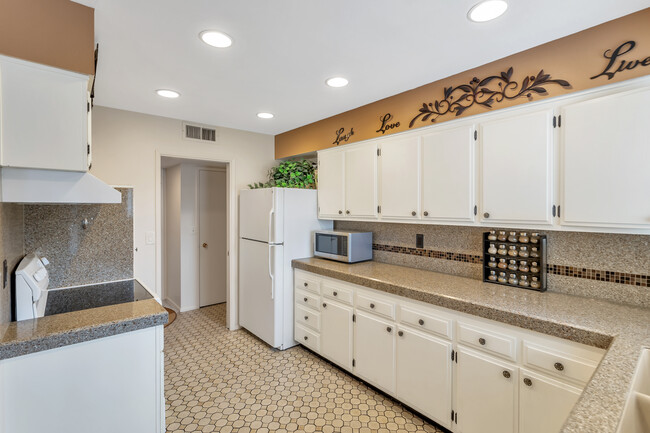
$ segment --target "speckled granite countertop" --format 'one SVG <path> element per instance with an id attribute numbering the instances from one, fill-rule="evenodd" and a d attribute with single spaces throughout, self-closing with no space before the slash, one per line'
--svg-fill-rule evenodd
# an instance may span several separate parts
<path id="1" fill-rule="evenodd" d="M 650 309 L 637 308 L 605 301 L 550 292 L 543 293 L 491 284 L 477 280 L 411 268 L 375 262 L 348 264 L 313 258 L 293 260 L 293 267 L 378 290 L 547 334 L 594 346 L 608 350 L 562 430 L 562 433 L 615 433 L 622 415 L 637 363 L 642 349 L 650 346 Z"/>
<path id="2" fill-rule="evenodd" d="M 44 317 L 32 320 L 27 320 L 0 324 L 0 360 L 65 346 L 163 324 L 167 323 L 169 313 L 154 299 L 144 300 L 88 309 Z"/>

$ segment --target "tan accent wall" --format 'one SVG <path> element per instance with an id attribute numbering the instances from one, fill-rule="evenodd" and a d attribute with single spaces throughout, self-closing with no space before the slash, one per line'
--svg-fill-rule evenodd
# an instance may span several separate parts
<path id="1" fill-rule="evenodd" d="M 94 9 L 68 0 L 0 0 L 0 54 L 89 75 L 94 74 Z"/>
<path id="2" fill-rule="evenodd" d="M 388 113 L 392 114 L 393 122 L 400 122 L 400 127 L 390 129 L 385 135 L 431 125 L 431 117 L 425 121 L 417 120 L 411 129 L 409 124 L 423 104 L 443 99 L 445 87 L 467 84 L 475 77 L 481 80 L 486 77 L 499 74 L 513 68 L 512 80 L 521 85 L 526 76 L 538 76 L 541 69 L 552 79 L 560 79 L 568 81 L 572 87 L 566 88 L 552 83 L 543 85 L 546 92 L 542 94 L 533 94 L 530 99 L 525 96 L 500 102 L 494 102 L 491 109 L 482 106 L 474 105 L 457 117 L 452 113 L 437 117 L 436 123 L 547 98 L 566 94 L 650 74 L 650 7 L 641 11 L 530 49 L 479 67 L 399 94 L 275 136 L 275 158 L 279 159 L 311 152 L 335 146 L 336 132 L 342 127 L 346 135 L 353 127 L 354 133 L 345 144 L 382 136 L 382 132 L 377 132 L 381 125 L 381 117 Z M 639 64 L 635 68 L 616 73 L 612 80 L 604 75 L 594 79 L 589 78 L 602 72 L 610 61 L 604 57 L 605 50 L 614 50 L 626 41 L 635 41 L 635 47 L 619 58 L 628 62 L 638 60 Z M 498 79 L 485 86 L 496 89 Z M 615 66 L 620 66 L 620 59 Z"/>

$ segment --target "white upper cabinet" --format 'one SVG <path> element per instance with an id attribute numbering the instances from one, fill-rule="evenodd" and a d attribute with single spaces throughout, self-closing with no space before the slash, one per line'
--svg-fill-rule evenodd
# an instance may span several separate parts
<path id="1" fill-rule="evenodd" d="M 319 216 L 324 217 L 339 217 L 343 215 L 345 208 L 345 179 L 344 175 L 345 159 L 345 152 L 341 149 L 337 149 L 331 151 L 319 152 L 318 157 L 318 198 Z"/>
<path id="2" fill-rule="evenodd" d="M 561 130 L 563 138 L 560 152 L 562 169 L 560 218 L 563 225 L 632 228 L 650 228 L 650 143 L 647 130 L 650 117 L 650 89 L 646 88 L 594 99 L 568 106 L 563 108 Z"/>
<path id="3" fill-rule="evenodd" d="M 502 223 L 548 225 L 552 224 L 553 156 L 553 113 L 551 109 L 533 113 L 508 117 L 481 124 L 482 145 L 481 156 L 482 204 L 480 217 L 484 223 Z"/>
<path id="4" fill-rule="evenodd" d="M 419 188 L 420 182 L 420 141 L 419 136 L 401 139 L 387 139 L 381 142 L 380 147 L 381 156 L 379 160 L 381 165 L 380 173 L 381 209 L 381 215 L 384 217 L 418 219 L 420 213 L 419 204 L 420 192 Z"/>
<path id="5" fill-rule="evenodd" d="M 0 166 L 11 167 L 61 170 L 73 171 L 86 171 L 88 167 L 88 108 L 87 93 L 88 77 L 78 74 L 32 63 L 0 56 L 0 102 L 1 106 L 0 133 Z"/>
<path id="6" fill-rule="evenodd" d="M 345 216 L 352 217 L 377 217 L 377 145 L 375 141 L 361 145 L 356 145 L 345 151 Z"/>
<path id="7" fill-rule="evenodd" d="M 422 214 L 424 219 L 451 221 L 474 221 L 475 193 L 475 143 L 474 134 L 475 130 L 474 125 L 467 125 L 422 136 L 422 153 L 420 170 L 422 171 Z"/>

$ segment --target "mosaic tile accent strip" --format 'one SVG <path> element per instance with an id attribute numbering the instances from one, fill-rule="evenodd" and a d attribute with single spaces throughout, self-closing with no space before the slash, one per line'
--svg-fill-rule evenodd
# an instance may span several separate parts
<path id="1" fill-rule="evenodd" d="M 637 274 L 603 270 L 599 270 L 562 265 L 547 264 L 547 273 L 557 275 L 592 280 L 616 283 L 641 287 L 650 287 L 650 275 Z M 482 257 L 478 255 L 440 251 L 407 247 L 395 246 L 380 244 L 373 244 L 373 250 L 382 251 L 441 259 L 472 264 L 482 264 Z"/>
<path id="2" fill-rule="evenodd" d="M 225 325 L 226 310 L 225 303 L 179 314 L 175 322 L 165 330 L 165 388 L 167 433 L 206 432 L 268 433 L 305 432 L 342 433 L 441 433 L 446 432 L 424 420 L 394 400 L 376 391 L 300 346 L 283 351 L 274 350 L 244 329 L 229 331 Z"/>

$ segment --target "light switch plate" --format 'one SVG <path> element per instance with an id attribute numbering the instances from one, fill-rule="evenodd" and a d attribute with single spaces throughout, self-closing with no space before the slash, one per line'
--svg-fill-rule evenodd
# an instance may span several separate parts
<path id="1" fill-rule="evenodd" d="M 155 232 L 153 231 L 149 231 L 145 233 L 145 242 L 147 245 L 151 245 L 155 244 Z"/>
<path id="2" fill-rule="evenodd" d="M 3 262 L 2 271 L 2 275 L 3 289 L 6 288 L 8 280 L 8 264 L 6 258 Z"/>

